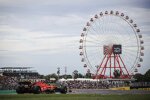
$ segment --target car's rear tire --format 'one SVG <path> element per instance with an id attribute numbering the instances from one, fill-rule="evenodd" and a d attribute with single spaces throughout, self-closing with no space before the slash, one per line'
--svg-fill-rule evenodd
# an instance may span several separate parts
<path id="1" fill-rule="evenodd" d="M 40 94 L 41 92 L 41 88 L 38 86 L 33 86 L 33 93 L 36 94 Z"/>
<path id="2" fill-rule="evenodd" d="M 24 88 L 22 87 L 17 87 L 16 92 L 16 93 L 21 94 L 25 93 L 24 92 Z"/>

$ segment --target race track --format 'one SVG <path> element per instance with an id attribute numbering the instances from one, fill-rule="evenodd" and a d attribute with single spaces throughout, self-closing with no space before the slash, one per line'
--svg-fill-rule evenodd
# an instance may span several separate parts
<path id="1" fill-rule="evenodd" d="M 72 92 L 68 93 L 69 94 L 100 94 L 104 95 L 111 94 L 121 94 L 119 95 L 124 94 L 150 94 L 150 90 L 108 90 L 94 89 L 72 89 Z"/>

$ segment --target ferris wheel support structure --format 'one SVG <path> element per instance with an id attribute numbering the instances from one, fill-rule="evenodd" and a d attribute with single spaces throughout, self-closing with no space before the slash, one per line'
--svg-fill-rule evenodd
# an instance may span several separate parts
<path id="1" fill-rule="evenodd" d="M 92 73 L 93 73 L 95 78 L 103 78 L 101 79 L 110 78 L 115 78 L 126 79 L 126 78 L 130 79 L 132 75 L 138 72 L 138 68 L 141 67 L 141 62 L 143 62 L 143 60 L 142 56 L 144 56 L 144 47 L 143 45 L 144 43 L 142 34 L 140 34 L 140 30 L 137 26 L 129 16 L 127 16 L 123 13 L 121 13 L 117 11 L 112 11 L 112 9 L 109 13 L 109 11 L 101 12 L 97 14 L 92 18 L 90 20 L 83 29 L 83 31 L 81 34 L 80 44 L 79 49 L 81 50 L 80 53 L 81 58 L 82 56 L 81 62 L 83 62 L 85 68 Z M 95 66 L 97 66 L 96 68 L 95 70 Z"/>

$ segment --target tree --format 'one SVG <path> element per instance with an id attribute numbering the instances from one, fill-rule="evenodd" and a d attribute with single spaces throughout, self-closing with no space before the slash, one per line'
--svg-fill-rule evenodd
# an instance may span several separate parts
<path id="1" fill-rule="evenodd" d="M 83 77 L 85 76 L 80 73 L 78 73 L 78 78 L 85 78 Z"/>
<path id="2" fill-rule="evenodd" d="M 119 78 L 121 74 L 122 73 L 118 70 L 114 70 L 114 74 L 113 72 L 115 78 Z"/>
<path id="3" fill-rule="evenodd" d="M 86 74 L 85 77 L 88 78 L 92 78 L 92 75 L 89 69 L 88 69 Z"/>
<path id="4" fill-rule="evenodd" d="M 56 78 L 54 79 L 58 80 L 58 76 L 54 73 L 52 74 L 46 75 L 45 78 L 46 80 L 50 80 L 50 78 Z"/>
<path id="5" fill-rule="evenodd" d="M 140 74 L 142 73 L 138 73 L 134 75 L 134 79 L 135 78 L 137 82 L 141 82 L 144 81 L 144 75 Z"/>
<path id="6" fill-rule="evenodd" d="M 149 82 L 150 82 L 150 68 L 144 75 L 144 81 Z"/>
<path id="7" fill-rule="evenodd" d="M 41 79 L 45 79 L 45 76 L 43 75 L 39 75 L 40 80 Z"/>
<path id="8" fill-rule="evenodd" d="M 67 78 L 72 78 L 72 75 L 61 75 L 60 78 L 64 78 L 69 79 Z"/>
<path id="9" fill-rule="evenodd" d="M 74 79 L 78 78 L 78 71 L 76 70 L 74 70 L 73 75 Z"/>
<path id="10" fill-rule="evenodd" d="M 135 81 L 140 82 L 150 82 L 150 68 L 144 75 L 140 73 L 135 74 L 134 77 L 134 78 L 138 80 Z"/>

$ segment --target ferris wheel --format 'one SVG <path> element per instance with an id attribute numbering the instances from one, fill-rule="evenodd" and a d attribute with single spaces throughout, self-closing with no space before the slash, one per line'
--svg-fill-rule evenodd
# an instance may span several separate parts
<path id="1" fill-rule="evenodd" d="M 132 75 L 138 72 L 138 68 L 141 67 L 141 62 L 143 62 L 143 60 L 142 56 L 144 56 L 144 45 L 143 47 L 144 42 L 142 38 L 143 38 L 137 25 L 131 18 L 123 13 L 121 13 L 117 11 L 104 11 L 106 12 L 101 12 L 97 14 L 92 18 L 90 20 L 83 29 L 82 33 L 81 34 L 79 50 L 80 49 L 81 62 L 83 62 L 83 66 L 89 71 L 89 69 L 91 73 L 93 73 L 96 78 L 131 78 L 131 74 Z"/>

